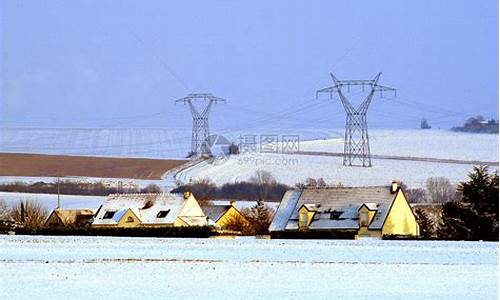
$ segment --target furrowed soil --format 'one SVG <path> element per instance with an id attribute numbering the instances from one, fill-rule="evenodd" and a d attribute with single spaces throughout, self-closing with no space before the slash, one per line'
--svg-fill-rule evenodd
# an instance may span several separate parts
<path id="1" fill-rule="evenodd" d="M 153 180 L 160 179 L 163 174 L 168 171 L 179 167 L 188 161 L 184 160 L 158 159 L 128 158 L 94 157 L 80 156 L 50 155 L 33 154 L 11 153 L 0 153 L 0 176 L 60 177 L 67 176 L 98 177 L 99 178 L 117 178 L 148 179 Z"/>

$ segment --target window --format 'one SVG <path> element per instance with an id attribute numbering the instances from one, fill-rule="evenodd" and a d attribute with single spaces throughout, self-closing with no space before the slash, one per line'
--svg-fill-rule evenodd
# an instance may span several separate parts
<path id="1" fill-rule="evenodd" d="M 343 212 L 334 210 L 330 212 L 330 220 L 339 220 L 340 218 L 340 216 L 342 213 Z"/>
<path id="2" fill-rule="evenodd" d="M 134 222 L 134 218 L 130 216 L 128 216 L 126 220 L 126 223 L 133 223 Z"/>
<path id="3" fill-rule="evenodd" d="M 307 212 L 301 212 L 299 215 L 299 227 L 307 227 L 307 221 L 308 217 L 307 216 Z"/>
<path id="4" fill-rule="evenodd" d="M 109 219 L 113 218 L 113 217 L 116 212 L 117 211 L 106 211 L 104 214 L 103 219 Z"/>
<path id="5" fill-rule="evenodd" d="M 156 217 L 159 218 L 165 218 L 168 214 L 170 210 L 162 210 L 160 211 L 159 211 Z"/>
<path id="6" fill-rule="evenodd" d="M 360 212 L 360 226 L 368 226 L 369 220 L 368 212 Z"/>

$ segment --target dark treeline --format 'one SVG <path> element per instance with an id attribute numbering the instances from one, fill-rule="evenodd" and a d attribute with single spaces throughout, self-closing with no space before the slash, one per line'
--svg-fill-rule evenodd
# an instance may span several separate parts
<path id="1" fill-rule="evenodd" d="M 145 188 L 129 187 L 120 188 L 107 185 L 101 182 L 95 182 L 89 183 L 66 181 L 60 181 L 59 183 L 55 182 L 45 182 L 27 183 L 19 182 L 0 184 L 0 191 L 5 192 L 39 193 L 46 194 L 57 194 L 59 189 L 59 194 L 70 195 L 80 195 L 103 196 L 116 193 L 154 193 L 161 192 L 161 189 L 155 185 L 149 185 Z"/>
<path id="2" fill-rule="evenodd" d="M 482 116 L 480 115 L 478 116 L 469 118 L 465 121 L 463 126 L 457 126 L 452 128 L 453 131 L 467 132 L 474 133 L 482 133 L 499 134 L 499 125 L 498 120 L 491 119 L 487 120 Z"/>
<path id="3" fill-rule="evenodd" d="M 247 181 L 242 182 L 228 183 L 218 186 L 206 178 L 186 185 L 181 185 L 171 191 L 175 193 L 188 191 L 193 193 L 197 199 L 201 201 L 219 199 L 245 200 L 254 201 L 260 200 L 269 201 L 274 201 L 279 202 L 287 189 L 291 188 L 284 184 L 278 182 L 267 172 L 263 171 L 259 171 Z"/>

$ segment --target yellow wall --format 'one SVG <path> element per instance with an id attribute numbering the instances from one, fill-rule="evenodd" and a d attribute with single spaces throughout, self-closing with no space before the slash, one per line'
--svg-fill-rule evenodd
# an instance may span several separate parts
<path id="1" fill-rule="evenodd" d="M 216 224 L 222 228 L 223 227 L 234 220 L 238 219 L 239 220 L 241 219 L 243 222 L 248 223 L 248 222 L 240 212 L 233 206 L 232 206 L 217 220 Z"/>
<path id="2" fill-rule="evenodd" d="M 182 217 L 186 216 L 193 217 L 205 216 L 205 215 L 198 202 L 192 194 L 189 194 L 184 203 L 178 215 L 178 216 Z"/>
<path id="3" fill-rule="evenodd" d="M 117 227 L 126 227 L 124 228 L 133 227 L 137 227 L 141 225 L 141 221 L 131 209 L 128 209 L 119 221 L 117 225 Z M 127 220 L 129 217 L 133 219 L 133 222 L 127 222 Z"/>
<path id="4" fill-rule="evenodd" d="M 360 228 L 357 235 L 354 237 L 357 239 L 360 237 L 366 237 L 381 238 L 382 236 L 382 232 L 379 230 L 370 230 L 366 227 L 360 227 Z"/>
<path id="5" fill-rule="evenodd" d="M 401 189 L 398 192 L 383 226 L 382 231 L 382 235 L 402 235 L 419 236 L 419 227 L 417 223 L 411 208 L 405 197 Z"/>

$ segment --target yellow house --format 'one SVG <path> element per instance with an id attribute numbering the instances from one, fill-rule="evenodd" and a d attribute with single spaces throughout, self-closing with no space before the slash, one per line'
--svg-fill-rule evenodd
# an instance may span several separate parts
<path id="1" fill-rule="evenodd" d="M 381 238 L 385 236 L 398 236 L 415 237 L 419 235 L 419 228 L 414 214 L 399 183 L 395 181 L 389 186 L 379 187 L 339 187 L 305 188 L 301 190 L 287 191 L 284 195 L 269 229 L 272 237 L 305 237 L 309 236 L 321 238 Z"/>
<path id="2" fill-rule="evenodd" d="M 204 226 L 208 225 L 207 218 L 194 196 L 190 193 L 181 194 L 159 193 L 157 194 L 115 194 L 108 196 L 106 200 L 98 210 L 92 224 L 93 227 L 155 227 L 188 226 Z"/>
<path id="3" fill-rule="evenodd" d="M 231 224 L 236 221 L 239 222 L 248 223 L 247 219 L 244 216 L 238 209 L 236 206 L 236 202 L 231 201 L 229 205 L 223 204 L 206 204 L 201 206 L 204 212 L 209 219 L 209 221 L 218 228 L 225 229 L 226 225 Z"/>

